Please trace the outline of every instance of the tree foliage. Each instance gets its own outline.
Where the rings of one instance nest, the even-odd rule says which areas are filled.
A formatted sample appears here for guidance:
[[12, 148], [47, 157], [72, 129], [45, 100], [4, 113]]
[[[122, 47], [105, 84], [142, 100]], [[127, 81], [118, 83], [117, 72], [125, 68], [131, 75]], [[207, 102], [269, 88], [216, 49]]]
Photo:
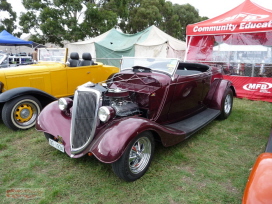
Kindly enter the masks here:
[[63, 45], [63, 41], [76, 42], [74, 41], [82, 40], [87, 37], [93, 37], [114, 27], [117, 23], [116, 15], [114, 12], [110, 11], [101, 12], [101, 8], [96, 5], [94, 1], [78, 0], [72, 0], [68, 1], [64, 0], [43, 0], [39, 1], [33, 0], [23, 0], [23, 4], [28, 11], [20, 16], [20, 24], [23, 28], [23, 32], [28, 33], [33, 29], [36, 34], [36, 38], [40, 38], [43, 41], [49, 42], [61, 45]]
[[[0, 19], [0, 31], [5, 30], [6, 30], [11, 33], [16, 29], [16, 25], [14, 23], [16, 20], [16, 16], [17, 18], [16, 12], [13, 11], [10, 3], [9, 3], [5, 0], [0, 0], [0, 10], [1, 14]], [[20, 33], [17, 33], [17, 35], [20, 35]]]
[[120, 29], [125, 33], [132, 34], [143, 30], [152, 25], [155, 25], [170, 35], [181, 40], [185, 40], [185, 33], [187, 25], [207, 19], [206, 17], [200, 17], [198, 12], [194, 7], [189, 4], [179, 5], [163, 0], [68, 0], [42, 0], [38, 1], [34, 0], [22, 0], [27, 12], [20, 15], [20, 24], [24, 33], [36, 33], [31, 40], [35, 40], [39, 42], [50, 42], [62, 45], [63, 41], [67, 41], [74, 42], [85, 38], [94, 37], [103, 33], [114, 27]]

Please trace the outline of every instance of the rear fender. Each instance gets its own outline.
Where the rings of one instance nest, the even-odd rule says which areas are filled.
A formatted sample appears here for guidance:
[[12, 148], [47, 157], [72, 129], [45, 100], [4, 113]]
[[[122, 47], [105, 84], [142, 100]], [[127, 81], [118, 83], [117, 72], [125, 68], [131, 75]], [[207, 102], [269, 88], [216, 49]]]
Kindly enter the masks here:
[[225, 91], [229, 88], [233, 91], [233, 95], [236, 96], [236, 91], [231, 81], [218, 79], [214, 81], [212, 85], [213, 86], [210, 90], [205, 100], [208, 105], [208, 107], [213, 109], [220, 110], [221, 110], [222, 106], [222, 101]]

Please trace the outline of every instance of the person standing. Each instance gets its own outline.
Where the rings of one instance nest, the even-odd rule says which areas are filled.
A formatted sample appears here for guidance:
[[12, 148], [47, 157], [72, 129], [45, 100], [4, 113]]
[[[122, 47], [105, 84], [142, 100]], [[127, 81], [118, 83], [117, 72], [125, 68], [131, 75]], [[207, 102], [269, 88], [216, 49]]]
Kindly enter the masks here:
[[38, 58], [37, 60], [37, 50], [39, 49], [35, 48], [33, 54], [32, 52], [32, 56], [33, 62], [37, 62]]

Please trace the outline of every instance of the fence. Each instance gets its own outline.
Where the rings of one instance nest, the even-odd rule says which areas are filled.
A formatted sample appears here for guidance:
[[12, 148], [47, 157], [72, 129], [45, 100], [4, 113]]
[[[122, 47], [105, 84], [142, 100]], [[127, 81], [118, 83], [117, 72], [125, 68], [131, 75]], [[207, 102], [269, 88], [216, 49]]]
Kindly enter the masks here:
[[201, 62], [197, 62], [207, 64], [211, 66], [217, 67], [221, 69], [223, 74], [226, 75], [240, 76], [255, 77], [272, 77], [272, 64], [258, 63], [236, 63], [218, 62], [214, 62], [216, 61], [210, 62], [205, 61]]
[[236, 92], [238, 98], [247, 98], [251, 100], [260, 100], [265, 101], [272, 102], [272, 64], [258, 63], [236, 63], [214, 62], [201, 62], [212, 66], [219, 67], [224, 75], [223, 78], [232, 81], [235, 88]]

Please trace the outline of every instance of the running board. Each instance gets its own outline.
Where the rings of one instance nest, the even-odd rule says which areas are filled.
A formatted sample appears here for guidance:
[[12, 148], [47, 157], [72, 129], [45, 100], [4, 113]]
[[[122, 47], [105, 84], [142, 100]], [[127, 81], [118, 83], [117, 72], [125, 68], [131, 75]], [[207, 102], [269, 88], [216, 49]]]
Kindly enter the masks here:
[[175, 123], [164, 125], [165, 127], [169, 127], [177, 130], [182, 131], [186, 133], [186, 138], [187, 138], [200, 129], [205, 126], [212, 121], [221, 114], [220, 110], [210, 109], [209, 108], [191, 117]]

